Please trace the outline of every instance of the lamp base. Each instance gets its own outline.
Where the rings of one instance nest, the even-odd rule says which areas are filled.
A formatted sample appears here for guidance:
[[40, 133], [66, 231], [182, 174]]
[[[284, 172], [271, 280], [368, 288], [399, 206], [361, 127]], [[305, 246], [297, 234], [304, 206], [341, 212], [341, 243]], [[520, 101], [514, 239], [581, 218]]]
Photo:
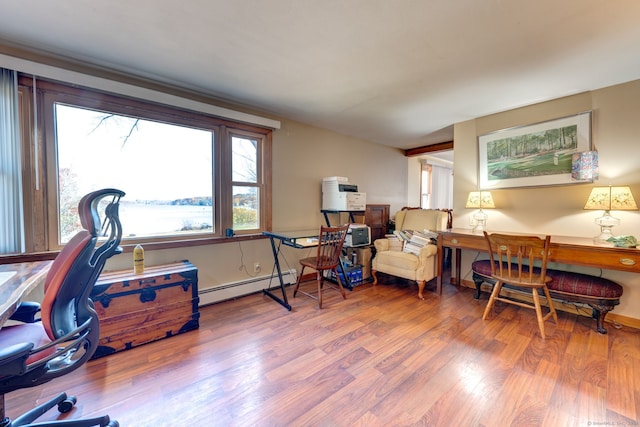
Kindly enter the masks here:
[[473, 218], [473, 222], [474, 226], [471, 230], [475, 233], [480, 233], [485, 232], [488, 215], [481, 210], [480, 210], [474, 214], [472, 218]]
[[593, 238], [595, 244], [606, 245], [613, 245], [613, 243], [607, 240], [612, 237], [613, 237], [612, 231], [611, 230], [613, 226], [601, 226], [601, 233]]
[[607, 240], [612, 237], [613, 237], [612, 228], [620, 223], [620, 220], [610, 215], [609, 211], [605, 211], [603, 216], [595, 219], [595, 223], [600, 226], [601, 232], [599, 235], [594, 237], [594, 242], [601, 244], [605, 243], [610, 244], [612, 243]]
[[486, 227], [486, 223], [484, 222], [480, 223], [476, 223], [476, 225], [472, 228], [472, 232], [477, 233], [482, 233], [485, 231]]

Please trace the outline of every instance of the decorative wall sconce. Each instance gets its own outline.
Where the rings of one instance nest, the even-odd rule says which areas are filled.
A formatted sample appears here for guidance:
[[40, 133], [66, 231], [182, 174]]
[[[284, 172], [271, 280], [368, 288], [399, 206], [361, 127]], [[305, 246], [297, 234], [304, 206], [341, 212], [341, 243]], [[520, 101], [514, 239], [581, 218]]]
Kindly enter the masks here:
[[609, 238], [613, 237], [611, 229], [620, 223], [620, 219], [614, 217], [610, 214], [610, 210], [638, 210], [638, 208], [629, 186], [619, 186], [615, 187], [609, 186], [607, 187], [594, 187], [591, 192], [587, 201], [584, 207], [585, 210], [604, 210], [604, 214], [600, 217], [595, 219], [595, 223], [601, 227], [601, 234], [593, 239], [597, 242], [606, 242]]
[[470, 192], [466, 203], [465, 208], [476, 209], [480, 209], [472, 215], [475, 224], [473, 228], [473, 232], [483, 232], [486, 228], [487, 215], [482, 209], [494, 209], [495, 205], [491, 193], [488, 191], [473, 191], [475, 192]]

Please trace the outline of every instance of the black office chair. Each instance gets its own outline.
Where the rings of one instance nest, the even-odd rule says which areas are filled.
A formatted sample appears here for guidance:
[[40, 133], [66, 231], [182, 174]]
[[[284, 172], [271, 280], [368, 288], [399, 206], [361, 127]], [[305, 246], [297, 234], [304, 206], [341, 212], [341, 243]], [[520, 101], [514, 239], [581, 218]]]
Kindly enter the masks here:
[[[62, 420], [31, 424], [40, 416], [56, 405], [61, 413], [69, 412], [74, 406], [76, 399], [63, 393], [12, 420], [5, 416], [4, 395], [18, 389], [36, 386], [73, 371], [88, 361], [97, 348], [100, 333], [99, 320], [89, 295], [108, 258], [122, 250], [119, 246], [122, 230], [118, 214], [119, 200], [125, 193], [115, 189], [102, 189], [83, 196], [78, 208], [84, 230], [77, 233], [64, 247], [53, 263], [45, 281], [45, 294], [41, 307], [41, 321], [3, 327], [0, 331], [0, 427], [35, 426], [73, 426], [78, 427], [101, 426], [118, 427], [118, 422], [110, 419], [108, 415], [84, 420]], [[111, 198], [101, 214], [99, 204], [105, 198]], [[100, 232], [106, 239], [99, 238]]]

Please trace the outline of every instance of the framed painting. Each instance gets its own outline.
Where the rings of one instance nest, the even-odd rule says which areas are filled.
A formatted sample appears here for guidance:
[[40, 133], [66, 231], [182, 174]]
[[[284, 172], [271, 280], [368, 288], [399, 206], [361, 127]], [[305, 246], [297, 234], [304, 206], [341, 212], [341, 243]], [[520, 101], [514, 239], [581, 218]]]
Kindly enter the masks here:
[[590, 151], [592, 147], [591, 138], [591, 111], [579, 114], [535, 124], [506, 129], [478, 136], [479, 152], [479, 187], [484, 190], [505, 188], [562, 185], [584, 182], [591, 182], [591, 180], [577, 180], [572, 177], [572, 158], [575, 153]]

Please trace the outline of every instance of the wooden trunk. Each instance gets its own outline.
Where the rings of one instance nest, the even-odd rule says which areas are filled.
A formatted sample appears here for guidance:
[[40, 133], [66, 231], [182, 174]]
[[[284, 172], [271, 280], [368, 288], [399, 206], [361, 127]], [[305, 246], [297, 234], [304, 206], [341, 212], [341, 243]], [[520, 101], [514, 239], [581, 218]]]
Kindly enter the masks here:
[[124, 271], [105, 272], [100, 276], [93, 289], [91, 296], [100, 320], [100, 345], [92, 358], [99, 357], [185, 332], [199, 327], [197, 276], [197, 269], [188, 260], [165, 265], [146, 267], [143, 274], [135, 275], [133, 269]]

